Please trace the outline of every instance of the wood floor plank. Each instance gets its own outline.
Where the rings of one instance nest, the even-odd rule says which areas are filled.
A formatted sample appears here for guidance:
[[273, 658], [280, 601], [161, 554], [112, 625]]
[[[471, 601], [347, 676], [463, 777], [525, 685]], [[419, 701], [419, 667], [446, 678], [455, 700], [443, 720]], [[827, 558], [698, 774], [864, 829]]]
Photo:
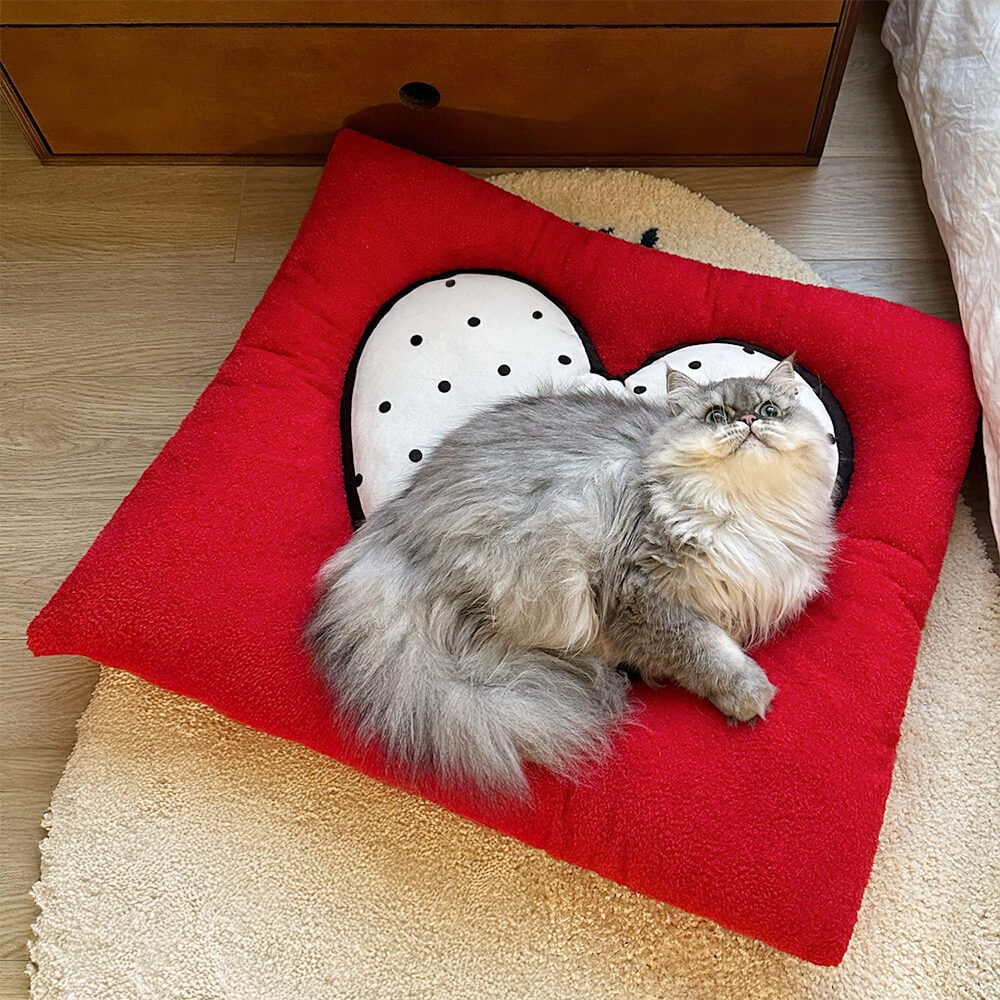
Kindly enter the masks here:
[[0, 273], [0, 330], [6, 343], [3, 370], [5, 378], [45, 375], [99, 376], [142, 375], [192, 375], [209, 379], [228, 352], [274, 274], [270, 264], [197, 263], [188, 261], [128, 262], [21, 262], [5, 264]]
[[285, 256], [296, 234], [317, 186], [321, 172], [319, 168], [289, 168], [269, 167], [250, 170], [247, 175], [239, 223], [236, 257], [237, 262], [266, 261], [276, 267]]
[[835, 157], [824, 160], [817, 168], [689, 168], [655, 171], [705, 196], [770, 234], [778, 243], [803, 259], [943, 259], [944, 251], [927, 204], [918, 163], [887, 158]]
[[66, 759], [75, 744], [76, 722], [88, 703], [99, 674], [99, 666], [82, 657], [58, 656], [34, 657], [22, 641], [0, 640], [0, 672], [3, 678], [4, 697], [0, 703], [0, 748], [4, 759], [14, 756], [57, 754]]
[[0, 862], [4, 877], [4, 890], [15, 894], [28, 891], [38, 878], [40, 859], [38, 844], [47, 835], [40, 822], [50, 804], [52, 795], [65, 767], [65, 758], [60, 753], [35, 751], [29, 754], [6, 754], [0, 764], [0, 806], [4, 819], [4, 832], [0, 847]]
[[16, 960], [0, 960], [0, 1000], [26, 1000], [29, 996], [29, 980], [26, 973], [26, 960]]
[[23, 966], [28, 959], [27, 941], [31, 925], [39, 912], [27, 891], [17, 892], [0, 891], [0, 961], [16, 960]]
[[[41, 820], [64, 768], [65, 754], [58, 751], [35, 751], [27, 755], [17, 756], [5, 753], [2, 762], [2, 791], [0, 801], [4, 819], [0, 861], [2, 872], [0, 883], [0, 959], [4, 964], [16, 962], [22, 973], [28, 956], [27, 943], [30, 927], [38, 912], [30, 896], [30, 889], [39, 876], [40, 857], [39, 844], [45, 835]], [[23, 996], [27, 993], [27, 978], [23, 982]], [[17, 977], [9, 976], [11, 984]]]
[[823, 157], [851, 156], [870, 157], [884, 157], [917, 156], [905, 108], [898, 93], [896, 77], [890, 54], [881, 43], [880, 32], [886, 9], [885, 3], [868, 3], [864, 4], [828, 135]]
[[0, 176], [0, 259], [5, 261], [134, 259], [197, 259], [232, 261], [244, 174], [244, 167], [78, 166], [56, 169], [25, 161], [5, 161]]
[[0, 843], [0, 959], [27, 959], [26, 943], [29, 926], [37, 912], [28, 892], [39, 876], [39, 843], [45, 832], [40, 824], [76, 739], [75, 722], [89, 701], [99, 668], [83, 658], [57, 657], [34, 659], [21, 644], [0, 641], [0, 663], [4, 680], [4, 697], [0, 713], [0, 810], [3, 816], [3, 837]]
[[0, 499], [70, 497], [123, 497], [188, 413], [208, 380], [197, 376], [166, 376], [154, 378], [113, 377], [28, 378], [9, 380], [0, 385]]
[[38, 162], [36, 156], [7, 103], [5, 99], [0, 99], [0, 161], [15, 160]]
[[61, 500], [39, 499], [0, 502], [0, 639], [23, 641], [27, 624], [41, 608], [87, 549], [118, 506], [118, 498], [105, 498]]
[[38, 911], [30, 896], [31, 888], [39, 879], [41, 859], [38, 843], [46, 837], [41, 822], [65, 765], [65, 759], [60, 753], [35, 753], [28, 757], [5, 757], [2, 764], [3, 790], [0, 801], [4, 817], [4, 836], [0, 853], [3, 869], [3, 881], [0, 892], [5, 917], [9, 905], [18, 919], [9, 937], [5, 933], [0, 940], [0, 954], [7, 960], [20, 960], [22, 964], [27, 957], [27, 941], [30, 925]]
[[888, 299], [954, 322], [959, 322], [958, 306], [947, 259], [921, 260], [813, 260], [806, 261], [828, 282], [846, 290]]

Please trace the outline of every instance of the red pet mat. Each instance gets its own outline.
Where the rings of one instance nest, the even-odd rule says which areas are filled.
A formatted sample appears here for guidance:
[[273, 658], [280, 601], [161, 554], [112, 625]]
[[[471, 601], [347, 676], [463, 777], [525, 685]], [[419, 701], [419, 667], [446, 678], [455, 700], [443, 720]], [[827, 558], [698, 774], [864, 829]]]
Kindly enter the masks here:
[[753, 653], [780, 690], [766, 723], [733, 729], [715, 709], [679, 688], [637, 689], [645, 724], [627, 729], [608, 762], [579, 787], [534, 768], [532, 806], [485, 803], [426, 780], [413, 789], [455, 811], [639, 891], [704, 916], [816, 963], [836, 964], [847, 947], [875, 850], [923, 620], [935, 586], [978, 414], [964, 343], [957, 327], [883, 300], [711, 267], [582, 229], [457, 170], [345, 130], [339, 135], [297, 240], [233, 350], [184, 422], [28, 631], [35, 654], [82, 654], [211, 705], [225, 715], [338, 758], [381, 780], [393, 780], [377, 752], [363, 752], [332, 720], [329, 703], [300, 644], [318, 567], [351, 533], [337, 423], [344, 378], [360, 337], [386, 301], [423, 278], [454, 270], [511, 271], [542, 288], [577, 317], [610, 375], [630, 373], [657, 351], [720, 338], [747, 341], [781, 356], [791, 353], [828, 385], [847, 415], [854, 437], [854, 475], [837, 523], [843, 536], [828, 589], [786, 633]]

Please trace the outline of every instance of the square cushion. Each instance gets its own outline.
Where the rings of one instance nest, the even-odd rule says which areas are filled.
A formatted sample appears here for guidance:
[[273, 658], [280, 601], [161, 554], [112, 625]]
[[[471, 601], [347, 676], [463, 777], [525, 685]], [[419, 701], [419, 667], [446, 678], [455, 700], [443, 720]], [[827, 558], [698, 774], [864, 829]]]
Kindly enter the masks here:
[[302, 229], [273, 282], [214, 380], [57, 593], [29, 627], [29, 645], [36, 654], [82, 654], [204, 702], [234, 719], [314, 748], [385, 780], [388, 774], [377, 749], [364, 751], [333, 722], [330, 704], [300, 644], [320, 564], [352, 534], [339, 431], [342, 389], [359, 340], [387, 301], [429, 276], [460, 270], [512, 272], [544, 289], [580, 322], [607, 372], [623, 376], [663, 349], [715, 339], [740, 339], [797, 359], [829, 386], [847, 414], [854, 437], [854, 474], [836, 524], [842, 536], [827, 593], [781, 636], [753, 652], [780, 690], [768, 719], [755, 727], [729, 727], [717, 711], [679, 688], [635, 689], [644, 722], [623, 732], [611, 758], [578, 787], [534, 768], [532, 804], [492, 803], [423, 779], [413, 789], [466, 816], [646, 894], [692, 911], [816, 963], [836, 964], [845, 953], [874, 854], [922, 625], [941, 565], [954, 503], [969, 455], [977, 411], [963, 338], [957, 327], [883, 300], [712, 267], [587, 231], [454, 169], [346, 130], [339, 134]]

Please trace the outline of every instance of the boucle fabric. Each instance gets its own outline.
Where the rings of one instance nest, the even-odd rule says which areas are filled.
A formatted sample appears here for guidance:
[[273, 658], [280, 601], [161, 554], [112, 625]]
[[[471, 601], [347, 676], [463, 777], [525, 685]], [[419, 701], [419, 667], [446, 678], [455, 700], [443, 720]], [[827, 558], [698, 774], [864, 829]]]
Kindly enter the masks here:
[[[1000, 734], [994, 709], [1000, 657], [1000, 593], [964, 506], [959, 508], [938, 590], [927, 620], [876, 860], [852, 945], [839, 969], [820, 969], [616, 885], [379, 783], [297, 745], [244, 728], [200, 705], [108, 669], [80, 726], [80, 740], [54, 798], [36, 898], [42, 908], [33, 944], [33, 996], [41, 1000], [80, 998], [383, 998], [588, 998], [887, 1000], [987, 997], [996, 991], [997, 812]], [[806, 267], [742, 221], [667, 181], [621, 172], [559, 171], [507, 176], [497, 182], [575, 221], [648, 242], [706, 258], [728, 266], [819, 281]]]
[[[28, 628], [29, 644], [37, 654], [80, 653], [206, 703], [239, 722], [294, 740], [635, 890], [694, 912], [817, 963], [836, 964], [846, 949], [871, 866], [923, 621], [935, 587], [978, 413], [964, 337], [957, 326], [884, 300], [709, 265], [589, 231], [445, 165], [347, 130], [338, 134], [308, 213], [282, 266], [216, 376], [66, 581]], [[610, 754], [579, 783], [530, 766], [531, 802], [514, 803], [392, 766], [379, 745], [360, 746], [350, 721], [337, 718], [301, 640], [319, 567], [352, 531], [338, 437], [350, 365], [364, 331], [388, 301], [431, 274], [447, 294], [447, 273], [486, 270], [515, 274], [563, 305], [590, 337], [594, 369], [624, 378], [664, 350], [726, 337], [797, 361], [822, 380], [847, 414], [854, 442], [854, 475], [836, 523], [841, 538], [826, 589], [790, 627], [752, 651], [779, 691], [765, 725], [736, 727], [681, 686], [632, 686], [640, 722], [617, 733]], [[463, 335], [487, 352], [498, 346], [505, 314], [499, 309], [446, 317], [399, 344], [402, 352], [429, 352], [436, 338]], [[443, 372], [414, 361], [410, 371], [425, 400], [452, 399], [438, 389]], [[407, 463], [420, 462], [426, 441], [409, 438]]]

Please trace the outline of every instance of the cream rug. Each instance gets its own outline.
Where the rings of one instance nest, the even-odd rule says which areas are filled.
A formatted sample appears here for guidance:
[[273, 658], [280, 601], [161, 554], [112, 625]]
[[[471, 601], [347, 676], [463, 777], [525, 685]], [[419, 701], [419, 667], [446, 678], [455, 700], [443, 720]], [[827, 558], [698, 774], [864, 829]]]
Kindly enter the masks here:
[[[966, 508], [961, 504], [921, 648], [880, 845], [853, 942], [841, 968], [818, 968], [623, 888], [386, 786], [299, 746], [244, 728], [195, 703], [106, 668], [79, 727], [79, 741], [54, 795], [35, 898], [41, 909], [31, 948], [32, 996], [38, 1000], [365, 1000], [372, 998], [567, 1000], [574, 998], [870, 1000], [974, 999], [1000, 996], [998, 801], [1000, 797], [1000, 590]], [[554, 171], [509, 175], [496, 183], [577, 222], [719, 264], [819, 283], [808, 267], [739, 219], [671, 182], [622, 171]]]

